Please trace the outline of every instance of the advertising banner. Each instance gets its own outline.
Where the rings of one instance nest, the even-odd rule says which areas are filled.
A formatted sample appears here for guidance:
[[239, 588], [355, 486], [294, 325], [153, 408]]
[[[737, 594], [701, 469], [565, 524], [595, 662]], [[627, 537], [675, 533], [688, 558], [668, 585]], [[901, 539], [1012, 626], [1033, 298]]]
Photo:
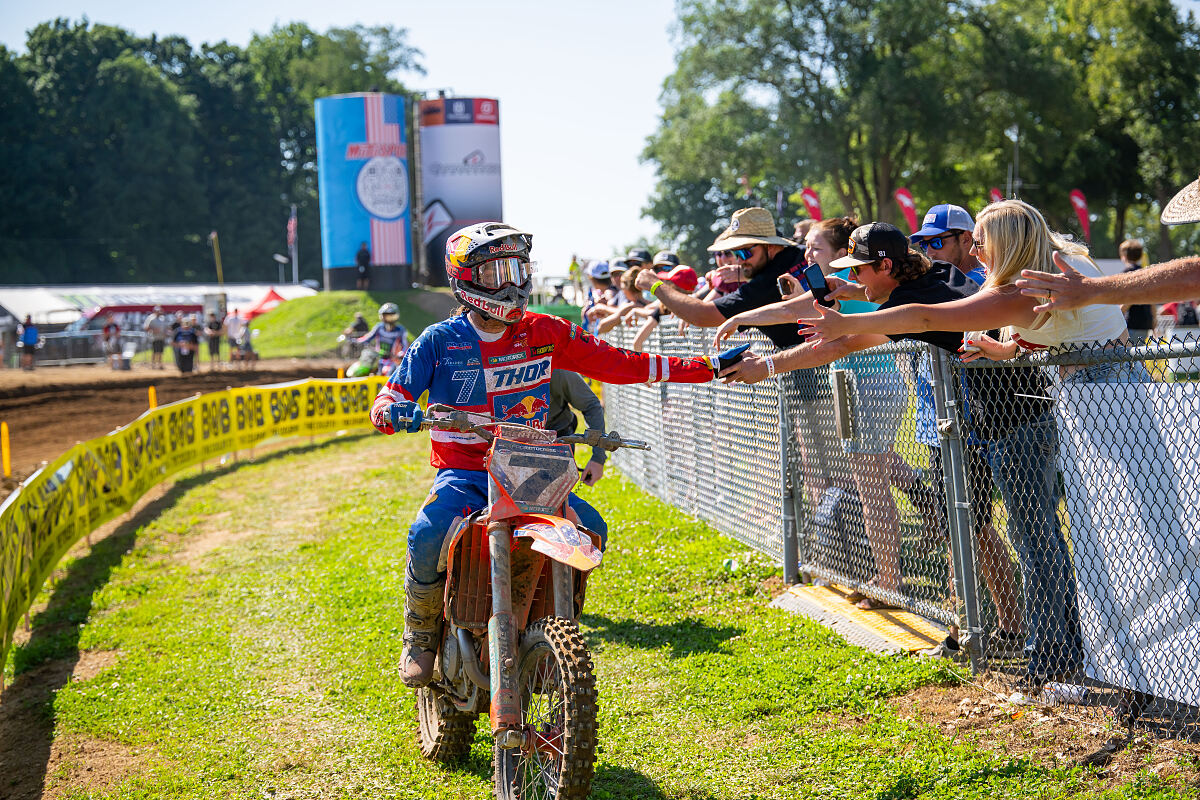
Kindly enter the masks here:
[[406, 136], [405, 100], [399, 96], [376, 93], [362, 93], [321, 98], [315, 101], [319, 196], [323, 265], [326, 270], [356, 270], [356, 255], [362, 243], [368, 244], [372, 266], [410, 265], [410, 185]]
[[107, 435], [77, 444], [26, 480], [0, 507], [0, 667], [4, 664], [16, 626], [58, 561], [81, 537], [129, 509], [154, 485], [185, 468], [228, 453], [247, 449], [267, 439], [332, 434], [340, 431], [371, 428], [368, 411], [386, 378], [377, 376], [359, 379], [309, 380], [273, 385], [235, 388], [201, 395], [147, 411], [131, 423]]
[[433, 282], [444, 282], [444, 245], [449, 234], [472, 222], [503, 219], [498, 101], [491, 98], [441, 98], [421, 102], [419, 108], [422, 180], [424, 202], [422, 231]]

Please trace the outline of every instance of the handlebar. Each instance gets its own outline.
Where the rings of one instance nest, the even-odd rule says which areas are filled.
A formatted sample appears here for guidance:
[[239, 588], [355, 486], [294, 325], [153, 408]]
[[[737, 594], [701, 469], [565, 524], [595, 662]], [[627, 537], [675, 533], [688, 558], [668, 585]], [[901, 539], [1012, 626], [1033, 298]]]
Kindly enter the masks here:
[[[504, 420], [479, 412], [467, 412], [440, 404], [432, 404], [427, 408], [428, 413], [446, 414], [436, 418], [427, 417], [421, 421], [420, 430], [450, 430], [466, 433], [473, 433], [490, 442], [496, 438], [496, 434], [489, 428], [498, 425], [526, 428], [543, 434], [545, 430], [528, 425]], [[604, 449], [611, 452], [623, 447], [648, 451], [652, 448], [647, 442], [622, 438], [619, 433], [612, 431], [607, 433], [594, 429], [587, 429], [581, 433], [556, 437], [556, 443], [569, 444], [583, 444]], [[484, 424], [473, 423], [471, 417], [487, 416], [493, 422]], [[411, 417], [397, 416], [398, 421], [411, 421]]]

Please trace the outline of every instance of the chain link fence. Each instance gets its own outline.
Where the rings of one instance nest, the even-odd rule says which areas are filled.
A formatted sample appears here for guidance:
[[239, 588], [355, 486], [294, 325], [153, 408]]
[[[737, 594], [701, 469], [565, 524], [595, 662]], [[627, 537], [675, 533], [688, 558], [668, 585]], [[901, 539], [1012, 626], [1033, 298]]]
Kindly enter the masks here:
[[[782, 563], [786, 581], [817, 580], [839, 585], [862, 606], [897, 607], [916, 612], [947, 628], [960, 649], [942, 652], [968, 660], [977, 680], [989, 688], [1071, 708], [1081, 715], [1139, 721], [1164, 736], [1200, 735], [1200, 391], [1192, 380], [1200, 339], [1190, 335], [1115, 347], [1041, 353], [1009, 362], [961, 362], [941, 350], [913, 342], [894, 343], [840, 359], [827, 367], [792, 372], [757, 384], [663, 384], [605, 387], [606, 423], [624, 435], [655, 442], [652, 452], [619, 451], [613, 460], [627, 476], [655, 495]], [[714, 354], [711, 330], [684, 329], [667, 318], [644, 349], [670, 355]], [[634, 333], [622, 328], [609, 333], [609, 342], [628, 347]], [[739, 334], [763, 354], [773, 347], [757, 334]]]

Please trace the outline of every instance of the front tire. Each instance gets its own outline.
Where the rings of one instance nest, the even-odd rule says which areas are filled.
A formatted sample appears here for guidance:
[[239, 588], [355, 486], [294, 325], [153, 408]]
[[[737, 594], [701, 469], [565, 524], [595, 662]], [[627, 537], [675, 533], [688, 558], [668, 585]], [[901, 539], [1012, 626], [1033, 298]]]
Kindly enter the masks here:
[[527, 629], [521, 643], [518, 659], [518, 684], [525, 746], [509, 750], [494, 744], [495, 789], [498, 800], [583, 800], [588, 796], [594, 771], [597, 709], [593, 664], [585, 642], [575, 622], [557, 617], [549, 617], [536, 622]]
[[418, 722], [418, 739], [422, 756], [444, 764], [456, 762], [467, 755], [474, 736], [475, 724], [475, 715], [458, 711], [449, 701], [441, 697], [428, 687], [417, 689], [416, 706]]

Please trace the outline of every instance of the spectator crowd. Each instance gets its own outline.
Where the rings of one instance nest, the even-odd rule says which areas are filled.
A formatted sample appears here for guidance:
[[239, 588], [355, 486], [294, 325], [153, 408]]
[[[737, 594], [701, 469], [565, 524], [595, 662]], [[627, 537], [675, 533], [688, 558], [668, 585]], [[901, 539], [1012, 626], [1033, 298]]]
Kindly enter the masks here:
[[[708, 249], [713, 260], [706, 270], [683, 265], [674, 252], [633, 249], [623, 256], [578, 267], [590, 284], [580, 322], [598, 336], [621, 324], [637, 327], [633, 348], [640, 350], [657, 324], [713, 328], [716, 346], [745, 328], [756, 328], [775, 346], [771, 352], [748, 355], [720, 376], [728, 383], [754, 383], [793, 371], [803, 409], [833, 408], [830, 368], [847, 377], [854, 408], [871, 410], [856, 417], [853, 435], [840, 442], [814, 426], [817, 413], [801, 414], [794, 434], [803, 465], [805, 498], [811, 514], [848, 499], [858, 508], [873, 571], [848, 598], [864, 610], [891, 608], [902, 596], [900, 525], [896, 496], [908, 497], [926, 532], [944, 532], [948, 524], [944, 496], [893, 450], [914, 393], [917, 442], [927, 448], [931, 474], [941, 474], [942, 450], [927, 350], [914, 355], [874, 349], [891, 341], [915, 340], [967, 361], [1005, 361], [1046, 350], [1127, 348], [1199, 329], [1200, 257], [1147, 267], [1142, 242], [1127, 239], [1118, 247], [1123, 271], [1106, 275], [1083, 244], [1052, 230], [1038, 209], [1020, 199], [994, 201], [973, 217], [962, 204], [942, 203], [928, 209], [919, 229], [908, 235], [889, 223], [844, 217], [799, 221], [785, 237], [766, 208], [739, 209]], [[975, 563], [994, 605], [996, 622], [984, 645], [989, 655], [1024, 658], [1023, 684], [1032, 692], [1082, 683], [1085, 657], [1071, 545], [1058, 511], [1062, 489], [1056, 463], [1060, 435], [1054, 404], [1069, 401], [1071, 386], [1146, 384], [1154, 380], [1141, 360], [1131, 357], [1081, 365], [959, 370], [968, 426], [963, 439]], [[1200, 179], [1181, 190], [1162, 213], [1164, 225], [1200, 222]], [[928, 655], [962, 659], [958, 630], [953, 628]], [[1007, 516], [1002, 535], [998, 513]]]

